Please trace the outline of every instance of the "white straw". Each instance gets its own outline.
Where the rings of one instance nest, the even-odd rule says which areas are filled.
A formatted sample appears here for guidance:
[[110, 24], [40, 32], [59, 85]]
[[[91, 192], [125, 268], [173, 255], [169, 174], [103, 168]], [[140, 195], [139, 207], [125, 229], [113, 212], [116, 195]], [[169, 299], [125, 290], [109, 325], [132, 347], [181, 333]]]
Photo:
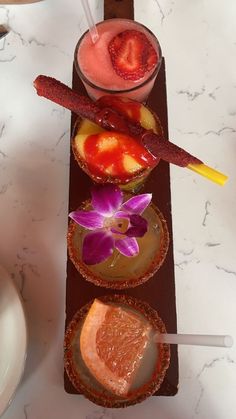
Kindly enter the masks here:
[[180, 334], [154, 334], [154, 342], [159, 342], [172, 344], [195, 345], [205, 346], [228, 347], [233, 347], [233, 338], [228, 335], [202, 335]]
[[82, 0], [82, 5], [84, 10], [88, 25], [91, 37], [92, 38], [92, 42], [95, 44], [99, 37], [98, 33], [97, 28], [93, 19], [91, 11], [89, 5], [88, 0]]

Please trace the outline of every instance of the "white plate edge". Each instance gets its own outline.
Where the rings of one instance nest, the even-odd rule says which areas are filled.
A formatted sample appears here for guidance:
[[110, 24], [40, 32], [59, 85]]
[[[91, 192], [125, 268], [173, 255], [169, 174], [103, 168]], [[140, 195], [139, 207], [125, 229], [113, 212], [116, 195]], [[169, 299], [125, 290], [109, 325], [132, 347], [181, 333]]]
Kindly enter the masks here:
[[24, 354], [22, 366], [18, 379], [15, 385], [14, 390], [10, 396], [8, 401], [2, 412], [0, 412], [0, 417], [2, 417], [6, 411], [8, 409], [14, 398], [17, 390], [22, 380], [25, 368], [27, 356], [27, 351], [29, 339], [28, 328], [25, 309], [22, 297], [19, 290], [7, 270], [1, 265], [0, 266], [0, 275], [2, 275], [7, 278], [8, 282], [12, 285], [16, 292], [18, 296], [23, 316], [25, 328], [24, 327], [25, 333]]

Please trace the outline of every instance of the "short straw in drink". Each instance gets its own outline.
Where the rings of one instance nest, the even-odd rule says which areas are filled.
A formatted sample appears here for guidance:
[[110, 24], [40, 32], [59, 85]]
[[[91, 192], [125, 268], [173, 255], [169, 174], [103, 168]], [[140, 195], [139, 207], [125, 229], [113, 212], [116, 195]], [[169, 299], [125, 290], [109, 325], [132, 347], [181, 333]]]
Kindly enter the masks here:
[[82, 0], [82, 5], [84, 10], [88, 25], [92, 41], [95, 44], [99, 37], [98, 33], [97, 28], [93, 19], [91, 11], [88, 0]]
[[155, 342], [174, 344], [191, 345], [207, 346], [224, 347], [233, 347], [233, 338], [228, 335], [205, 335], [183, 334], [155, 334], [153, 338]]

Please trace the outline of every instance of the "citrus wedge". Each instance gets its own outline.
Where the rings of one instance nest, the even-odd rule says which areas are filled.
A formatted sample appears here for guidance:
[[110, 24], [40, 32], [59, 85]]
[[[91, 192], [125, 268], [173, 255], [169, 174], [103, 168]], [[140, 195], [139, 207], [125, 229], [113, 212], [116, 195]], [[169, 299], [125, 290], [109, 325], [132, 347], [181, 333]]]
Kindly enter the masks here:
[[125, 397], [129, 391], [142, 360], [149, 341], [149, 335], [151, 330], [151, 326], [145, 319], [131, 311], [126, 310], [119, 306], [107, 304], [95, 299], [86, 317], [81, 331], [80, 340], [80, 348], [82, 358], [90, 372], [103, 387], [118, 396]]

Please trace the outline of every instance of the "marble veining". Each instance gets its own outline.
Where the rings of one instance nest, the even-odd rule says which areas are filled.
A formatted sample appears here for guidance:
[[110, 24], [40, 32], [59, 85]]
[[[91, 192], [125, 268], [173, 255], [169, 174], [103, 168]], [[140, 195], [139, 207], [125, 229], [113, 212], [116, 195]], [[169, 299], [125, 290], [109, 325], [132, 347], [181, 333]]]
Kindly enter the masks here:
[[201, 380], [202, 375], [206, 374], [208, 371], [208, 370], [213, 368], [219, 363], [224, 363], [233, 364], [236, 362], [227, 356], [223, 356], [221, 357], [215, 358], [213, 359], [209, 362], [204, 364], [201, 369], [199, 373], [197, 374], [197, 378], [199, 382], [200, 390], [199, 395], [194, 408], [194, 412], [198, 415], [200, 411], [200, 404], [204, 395], [205, 391], [205, 388]]
[[180, 90], [176, 92], [179, 95], [186, 95], [188, 99], [188, 100], [193, 101], [200, 96], [204, 94], [206, 89], [204, 88], [206, 87], [202, 87], [199, 91], [192, 92], [188, 90]]
[[115, 419], [115, 417], [112, 412], [107, 409], [101, 408], [99, 409], [97, 409], [90, 413], [91, 414], [86, 415], [86, 419]]
[[211, 130], [208, 131], [203, 134], [206, 136], [212, 134], [219, 136], [223, 135], [221, 134], [230, 133], [235, 133], [236, 131], [236, 129], [232, 127], [226, 126], [223, 127], [217, 131]]
[[207, 242], [205, 245], [209, 247], [214, 247], [219, 246], [222, 244], [220, 243]]
[[173, 7], [175, 3], [174, 1], [169, 2], [170, 4], [167, 8], [168, 2], [165, 2], [165, 4], [162, 4], [162, 2], [155, 0], [155, 4], [156, 3], [159, 10], [161, 24], [163, 25], [164, 19], [165, 19], [172, 13], [173, 9]]
[[211, 205], [211, 202], [210, 201], [206, 201], [205, 204], [205, 214], [203, 219], [202, 224], [205, 228], [206, 224], [207, 218], [208, 217], [210, 213], [209, 209]]
[[30, 404], [25, 404], [23, 410], [24, 414], [24, 418], [27, 419], [28, 419], [29, 415], [28, 417], [28, 411]]
[[216, 264], [216, 268], [219, 270], [221, 270], [228, 274], [236, 275], [236, 271], [232, 271], [224, 267], [217, 265]]
[[[38, 74], [47, 74], [71, 85], [74, 48], [80, 36], [87, 28], [86, 20], [80, 3], [73, 0], [46, 0], [35, 4], [20, 6], [0, 5], [0, 24], [8, 25], [10, 32], [0, 42], [0, 233], [0, 262], [7, 270], [16, 284], [23, 299], [28, 322], [29, 338], [28, 355], [24, 377], [9, 408], [3, 415], [3, 419], [154, 419], [232, 419], [236, 417], [236, 352], [235, 348], [209, 348], [179, 346], [180, 379], [178, 396], [172, 397], [151, 398], [140, 405], [121, 410], [104, 409], [91, 403], [83, 397], [66, 394], [63, 387], [63, 346], [65, 311], [66, 242], [68, 212], [70, 114], [67, 110], [36, 96], [32, 82]], [[169, 135], [172, 140], [213, 167], [227, 174], [230, 179], [223, 188], [215, 185], [186, 169], [171, 166], [171, 182], [173, 229], [178, 329], [179, 333], [230, 334], [236, 340], [235, 318], [236, 272], [235, 246], [236, 226], [235, 210], [236, 204], [235, 186], [236, 178], [235, 149], [236, 127], [236, 111], [235, 92], [236, 86], [235, 23], [236, 3], [232, 0], [201, 0], [197, 2], [169, 0], [135, 0], [135, 18], [150, 28], [159, 39], [166, 65]], [[95, 22], [102, 20], [104, 3], [99, 0], [90, 0]]]
[[221, 136], [226, 134], [235, 133], [236, 131], [236, 129], [232, 127], [228, 126], [225, 126], [223, 127], [216, 131], [217, 130], [209, 130], [205, 132], [201, 133], [194, 131], [185, 131], [178, 129], [178, 132], [182, 134], [183, 135], [193, 135], [201, 138], [204, 136], [212, 135]]

